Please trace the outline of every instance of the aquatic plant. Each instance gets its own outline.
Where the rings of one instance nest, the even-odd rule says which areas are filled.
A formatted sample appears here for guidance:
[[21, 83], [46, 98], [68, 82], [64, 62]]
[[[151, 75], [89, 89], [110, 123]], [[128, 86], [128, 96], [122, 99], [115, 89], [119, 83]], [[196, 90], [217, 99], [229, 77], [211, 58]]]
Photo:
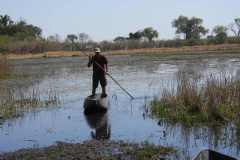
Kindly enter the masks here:
[[0, 90], [0, 94], [2, 95], [0, 99], [0, 119], [4, 120], [9, 119], [16, 118], [24, 115], [24, 113], [35, 110], [41, 107], [56, 106], [58, 106], [61, 102], [60, 97], [57, 92], [56, 90], [52, 89], [48, 92], [46, 97], [42, 97], [38, 87], [34, 87], [30, 89], [27, 91], [21, 88], [7, 88], [1, 87]]
[[177, 85], [176, 89], [165, 89], [163, 90], [161, 98], [153, 100], [150, 105], [150, 112], [154, 117], [167, 119], [168, 121], [175, 122], [181, 122], [187, 125], [206, 124], [204, 125], [218, 124], [222, 124], [226, 122], [233, 122], [238, 119], [240, 112], [240, 81], [232, 76], [227, 76], [222, 74], [218, 77], [212, 75], [208, 76], [204, 82], [199, 78], [197, 79], [193, 79], [183, 74], [178, 74], [177, 79]]

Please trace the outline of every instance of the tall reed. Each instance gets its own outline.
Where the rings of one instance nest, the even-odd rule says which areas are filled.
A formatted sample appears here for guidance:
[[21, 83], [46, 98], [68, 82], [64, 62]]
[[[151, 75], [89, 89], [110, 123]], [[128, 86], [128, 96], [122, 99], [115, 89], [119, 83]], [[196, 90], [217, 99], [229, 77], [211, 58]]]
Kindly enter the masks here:
[[50, 89], [50, 92], [43, 98], [41, 93], [40, 92], [38, 87], [34, 87], [28, 90], [20, 88], [7, 88], [1, 87], [0, 90], [1, 97], [0, 98], [0, 119], [4, 120], [9, 119], [16, 118], [24, 115], [24, 113], [35, 110], [42, 107], [57, 106], [61, 103], [60, 97], [55, 89]]
[[219, 77], [211, 75], [203, 82], [199, 79], [193, 79], [186, 76], [180, 74], [178, 76], [177, 85], [176, 89], [164, 89], [162, 95], [160, 99], [156, 99], [152, 102], [150, 106], [150, 110], [153, 116], [160, 118], [165, 118], [173, 122], [182, 122], [186, 124], [192, 125], [201, 123], [208, 124], [219, 123], [223, 123], [229, 121], [234, 121], [238, 119], [240, 114], [240, 81], [232, 76], [227, 76], [222, 74]]

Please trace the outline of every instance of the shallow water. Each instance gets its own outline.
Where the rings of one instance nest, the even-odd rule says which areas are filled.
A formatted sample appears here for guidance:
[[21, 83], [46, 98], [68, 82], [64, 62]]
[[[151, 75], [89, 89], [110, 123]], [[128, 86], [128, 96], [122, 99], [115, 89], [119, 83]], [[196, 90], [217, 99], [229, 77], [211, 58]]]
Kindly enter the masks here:
[[179, 124], [173, 125], [150, 118], [145, 113], [145, 105], [155, 96], [159, 95], [164, 87], [170, 87], [174, 86], [176, 78], [176, 73], [180, 70], [184, 70], [191, 76], [198, 74], [205, 76], [211, 74], [216, 75], [220, 73], [236, 75], [240, 79], [240, 60], [239, 56], [222, 56], [217, 58], [217, 56], [211, 56], [211, 58], [191, 56], [174, 59], [168, 59], [158, 56], [137, 56], [121, 56], [109, 57], [110, 65], [110, 72], [136, 99], [132, 100], [116, 85], [108, 78], [108, 90], [110, 109], [107, 114], [94, 117], [85, 117], [83, 113], [83, 99], [91, 93], [91, 69], [86, 67], [87, 59], [78, 57], [66, 58], [58, 58], [17, 61], [10, 62], [15, 66], [15, 72], [20, 76], [24, 76], [27, 78], [16, 80], [9, 80], [1, 82], [1, 86], [17, 87], [22, 88], [26, 91], [33, 87], [38, 87], [43, 97], [47, 97], [50, 88], [56, 90], [62, 102], [60, 106], [54, 107], [43, 108], [26, 113], [23, 117], [6, 121], [0, 126], [0, 152], [5, 152], [12, 151], [23, 148], [30, 148], [46, 146], [50, 145], [57, 141], [77, 142], [100, 137], [113, 140], [123, 140], [133, 142], [142, 142], [147, 141], [157, 144], [176, 147], [179, 151], [179, 155], [185, 159], [190, 159], [203, 149], [210, 148], [235, 157], [240, 158], [240, 143], [238, 134], [234, 127], [230, 124], [225, 127], [219, 128], [186, 128]]

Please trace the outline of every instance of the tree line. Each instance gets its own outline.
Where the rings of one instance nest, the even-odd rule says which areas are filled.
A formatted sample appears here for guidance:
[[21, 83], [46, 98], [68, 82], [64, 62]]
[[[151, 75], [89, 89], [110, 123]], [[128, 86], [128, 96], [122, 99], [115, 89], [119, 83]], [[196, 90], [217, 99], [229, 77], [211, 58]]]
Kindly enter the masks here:
[[[234, 19], [232, 23], [227, 26], [220, 25], [216, 25], [211, 31], [207, 28], [203, 26], [203, 19], [196, 17], [192, 17], [180, 16], [172, 21], [172, 26], [176, 31], [176, 38], [169, 40], [159, 40], [159, 33], [156, 29], [149, 27], [134, 32], [130, 32], [127, 37], [121, 36], [116, 37], [113, 41], [106, 41], [96, 42], [92, 40], [89, 35], [85, 33], [73, 34], [68, 34], [64, 40], [61, 40], [60, 35], [52, 35], [45, 38], [42, 35], [42, 30], [40, 27], [29, 24], [26, 21], [22, 20], [14, 22], [9, 15], [0, 15], [0, 53], [36, 53], [48, 51], [69, 50], [71, 51], [86, 50], [90, 48], [101, 47], [105, 51], [111, 50], [128, 49], [148, 48], [171, 47], [175, 47], [199, 45], [230, 43], [240, 43], [240, 18]], [[232, 33], [230, 37], [229, 33]]]
[[15, 22], [9, 17], [11, 16], [5, 15], [0, 15], [0, 34], [1, 36], [5, 36], [14, 37], [14, 38], [19, 40], [30, 39], [35, 39], [40, 37], [42, 33], [42, 32], [41, 28], [38, 27], [31, 24], [27, 24], [26, 21], [22, 20], [18, 21], [19, 22]]

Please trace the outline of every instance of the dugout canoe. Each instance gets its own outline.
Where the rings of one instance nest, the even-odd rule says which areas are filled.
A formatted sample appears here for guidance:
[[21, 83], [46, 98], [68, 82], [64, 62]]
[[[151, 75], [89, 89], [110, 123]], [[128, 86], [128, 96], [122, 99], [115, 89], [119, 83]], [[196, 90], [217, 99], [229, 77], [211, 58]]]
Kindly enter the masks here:
[[238, 159], [222, 154], [215, 151], [209, 150], [204, 150], [202, 151], [194, 158], [192, 159], [195, 160], [236, 160]]
[[84, 104], [84, 112], [85, 114], [98, 113], [102, 113], [107, 112], [108, 108], [108, 101], [107, 97], [103, 98], [102, 99], [101, 94], [97, 94], [93, 97], [89, 97], [89, 95], [86, 99], [85, 97]]

